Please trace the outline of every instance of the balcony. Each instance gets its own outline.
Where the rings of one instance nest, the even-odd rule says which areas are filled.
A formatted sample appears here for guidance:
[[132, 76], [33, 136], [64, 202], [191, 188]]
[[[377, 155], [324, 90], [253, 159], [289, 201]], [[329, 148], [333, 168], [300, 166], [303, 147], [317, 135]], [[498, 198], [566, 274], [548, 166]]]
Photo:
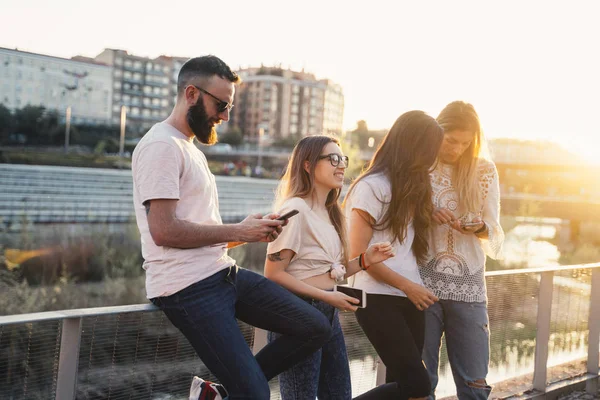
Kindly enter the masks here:
[[122, 78], [123, 82], [137, 84], [142, 84], [142, 79], [137, 79], [130, 77], [131, 78], [124, 77]]
[[142, 90], [128, 89], [123, 88], [122, 91], [123, 94], [127, 94], [137, 96], [141, 96], [143, 95], [143, 91]]
[[164, 97], [168, 95], [163, 95], [159, 93], [160, 94], [149, 92], [143, 92], [143, 95], [150, 98], [161, 98], [159, 99], [166, 98]]
[[143, 83], [147, 86], [158, 87], [164, 88], [162, 87], [169, 87], [170, 85], [167, 81], [167, 83], [153, 81], [149, 81], [147, 80]]

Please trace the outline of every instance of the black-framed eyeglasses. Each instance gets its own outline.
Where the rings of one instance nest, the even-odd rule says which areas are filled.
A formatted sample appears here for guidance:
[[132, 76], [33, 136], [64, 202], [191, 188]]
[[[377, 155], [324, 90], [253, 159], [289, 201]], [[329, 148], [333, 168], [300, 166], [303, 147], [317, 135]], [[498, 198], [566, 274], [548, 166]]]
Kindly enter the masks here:
[[224, 101], [207, 91], [197, 86], [193, 85], [191, 86], [193, 86], [200, 91], [208, 95], [217, 101], [217, 111], [220, 113], [224, 112], [227, 110], [231, 111], [231, 110], [234, 106], [234, 105]]
[[349, 161], [349, 157], [348, 156], [344, 156], [334, 153], [330, 153], [332, 154], [323, 155], [318, 158], [320, 160], [328, 158], [330, 162], [333, 167], [337, 167], [343, 160], [344, 166], [346, 166], [347, 168]]

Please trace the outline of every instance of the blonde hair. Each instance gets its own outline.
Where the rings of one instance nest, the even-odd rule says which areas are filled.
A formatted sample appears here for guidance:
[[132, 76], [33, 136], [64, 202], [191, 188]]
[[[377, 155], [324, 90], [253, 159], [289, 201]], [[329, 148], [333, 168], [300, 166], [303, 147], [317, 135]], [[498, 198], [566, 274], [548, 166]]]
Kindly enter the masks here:
[[486, 159], [490, 159], [489, 151], [481, 127], [479, 117], [472, 104], [461, 101], [455, 101], [448, 104], [440, 113], [436, 120], [446, 133], [458, 130], [473, 132], [473, 140], [469, 146], [460, 157], [454, 170], [453, 185], [456, 189], [458, 195], [459, 209], [462, 213], [480, 211], [482, 204], [481, 191], [479, 187], [478, 176], [478, 166], [480, 161]]
[[[275, 205], [275, 211], [278, 211], [284, 202], [289, 199], [294, 197], [307, 198], [314, 198], [315, 193], [314, 188], [314, 173], [322, 151], [325, 146], [330, 143], [340, 144], [339, 140], [335, 137], [323, 135], [306, 136], [298, 142], [294, 148], [286, 169], [285, 173], [281, 180], [276, 192]], [[334, 227], [340, 238], [342, 245], [343, 259], [345, 265], [348, 262], [347, 255], [347, 239], [345, 219], [338, 201], [341, 193], [341, 188], [331, 189], [328, 194], [325, 205], [327, 210], [330, 221]], [[309, 171], [306, 171], [304, 165], [307, 160], [309, 164]]]

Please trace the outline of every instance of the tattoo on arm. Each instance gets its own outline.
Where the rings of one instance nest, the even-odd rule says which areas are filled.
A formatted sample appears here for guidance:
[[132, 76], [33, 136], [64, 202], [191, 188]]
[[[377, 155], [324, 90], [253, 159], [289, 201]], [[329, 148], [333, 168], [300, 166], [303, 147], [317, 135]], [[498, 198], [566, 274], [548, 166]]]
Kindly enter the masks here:
[[146, 201], [144, 204], [146, 212], [146, 215], [148, 215], [150, 211], [150, 203], [151, 203], [150, 201]]
[[268, 258], [269, 260], [274, 262], [283, 261], [283, 258], [281, 258], [281, 252], [275, 252], [277, 253], [269, 254], [268, 253]]

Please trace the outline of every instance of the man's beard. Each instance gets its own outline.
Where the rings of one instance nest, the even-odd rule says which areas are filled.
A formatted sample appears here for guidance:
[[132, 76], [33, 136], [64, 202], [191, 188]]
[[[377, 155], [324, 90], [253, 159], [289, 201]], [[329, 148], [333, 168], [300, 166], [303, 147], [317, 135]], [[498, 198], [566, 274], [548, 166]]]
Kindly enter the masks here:
[[214, 121], [209, 118], [207, 114], [204, 106], [202, 97], [199, 97], [195, 105], [188, 108], [186, 119], [190, 128], [198, 140], [200, 142], [207, 145], [212, 145], [217, 143], [217, 133], [214, 127]]

